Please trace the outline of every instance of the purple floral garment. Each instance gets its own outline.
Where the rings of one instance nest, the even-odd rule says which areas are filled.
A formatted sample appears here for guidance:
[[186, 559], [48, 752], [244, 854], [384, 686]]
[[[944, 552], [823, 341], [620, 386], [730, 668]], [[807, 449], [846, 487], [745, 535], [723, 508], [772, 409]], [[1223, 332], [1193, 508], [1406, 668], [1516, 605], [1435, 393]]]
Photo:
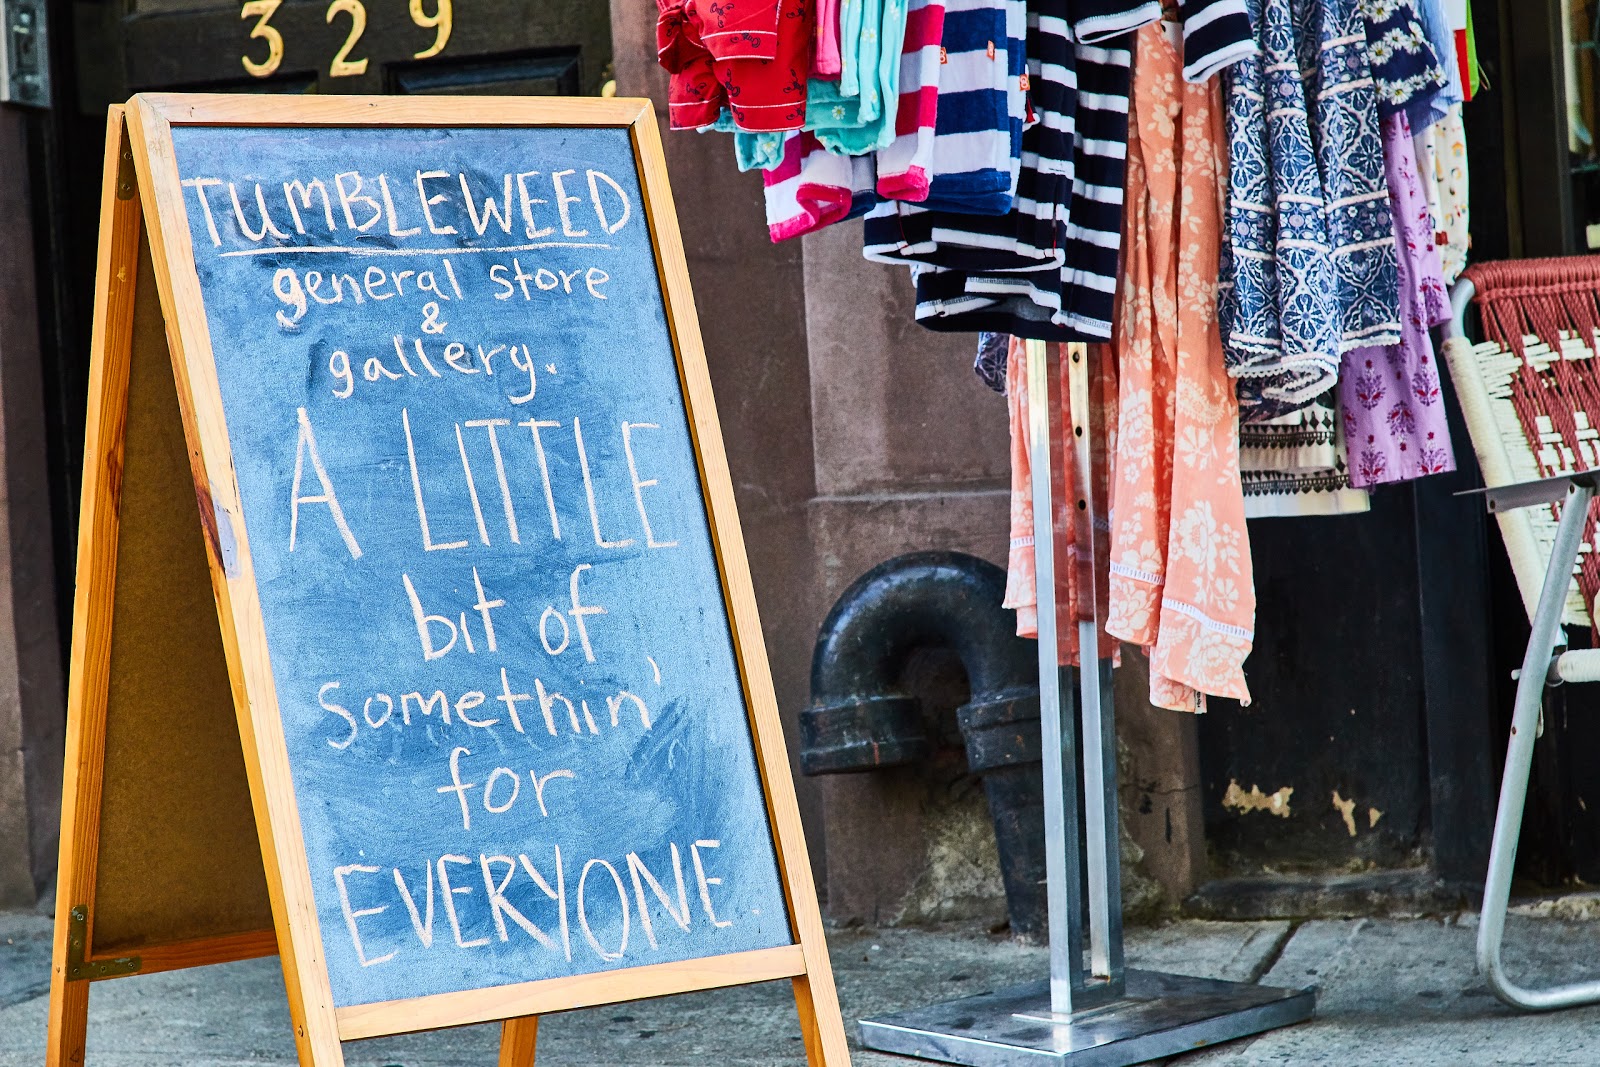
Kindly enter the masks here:
[[1342, 355], [1339, 385], [1352, 487], [1369, 487], [1454, 470], [1455, 464], [1429, 327], [1448, 320], [1451, 312], [1434, 237], [1434, 226], [1424, 188], [1420, 182], [1409, 122], [1403, 112], [1382, 118], [1387, 180], [1399, 251], [1401, 342], [1397, 345], [1350, 349]]

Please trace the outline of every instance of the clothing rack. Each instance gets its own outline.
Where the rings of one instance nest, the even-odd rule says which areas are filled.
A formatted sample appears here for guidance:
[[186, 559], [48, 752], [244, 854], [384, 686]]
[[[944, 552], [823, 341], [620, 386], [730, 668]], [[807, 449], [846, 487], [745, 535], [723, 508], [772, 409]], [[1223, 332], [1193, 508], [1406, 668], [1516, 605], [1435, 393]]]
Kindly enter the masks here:
[[[1108, 505], [1091, 473], [1091, 448], [1106, 428], [1093, 423], [1099, 407], [1089, 402], [1090, 364], [1100, 349], [1077, 343], [1059, 347], [1029, 340], [1026, 351], [1038, 614], [1039, 685], [1045, 809], [1049, 979], [861, 1021], [860, 1040], [866, 1048], [974, 1067], [1071, 1064], [1124, 1067], [1303, 1021], [1314, 1013], [1315, 989], [1290, 990], [1125, 968], [1124, 959], [1112, 658], [1100, 654], [1108, 601]], [[1056, 582], [1057, 564], [1077, 566], [1082, 576], [1076, 620], [1082, 669], [1059, 666]], [[1052, 461], [1052, 413], [1061, 412], [1059, 352], [1067, 357], [1067, 398], [1074, 421], [1070, 454], [1076, 500], [1061, 500], [1062, 474]], [[1072, 513], [1076, 554], [1059, 553], [1055, 519], [1059, 502]], [[1084, 916], [1089, 930], [1087, 965], [1084, 950]]]

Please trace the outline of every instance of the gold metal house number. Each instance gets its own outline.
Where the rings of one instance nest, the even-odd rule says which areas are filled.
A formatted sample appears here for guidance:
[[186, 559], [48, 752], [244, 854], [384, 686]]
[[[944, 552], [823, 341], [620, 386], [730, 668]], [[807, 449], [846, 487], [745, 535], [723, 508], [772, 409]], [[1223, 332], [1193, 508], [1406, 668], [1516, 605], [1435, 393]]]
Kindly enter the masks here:
[[[285, 41], [279, 30], [269, 22], [283, 0], [245, 0], [241, 5], [241, 20], [255, 19], [249, 34], [250, 40], [260, 39], [266, 42], [266, 55], [258, 60], [245, 53], [240, 58], [243, 67], [252, 77], [267, 78], [277, 71], [284, 57]], [[351, 58], [366, 28], [368, 15], [363, 0], [330, 0], [326, 12], [326, 21], [331, 25], [339, 15], [349, 16], [349, 30], [342, 45], [331, 59], [328, 71], [330, 77], [344, 77], [364, 74], [367, 68], [367, 58]], [[448, 43], [453, 27], [453, 0], [435, 0], [432, 14], [424, 10], [427, 0], [409, 0], [409, 17], [417, 27], [435, 32], [433, 42], [414, 54], [415, 59], [426, 59], [440, 54]]]

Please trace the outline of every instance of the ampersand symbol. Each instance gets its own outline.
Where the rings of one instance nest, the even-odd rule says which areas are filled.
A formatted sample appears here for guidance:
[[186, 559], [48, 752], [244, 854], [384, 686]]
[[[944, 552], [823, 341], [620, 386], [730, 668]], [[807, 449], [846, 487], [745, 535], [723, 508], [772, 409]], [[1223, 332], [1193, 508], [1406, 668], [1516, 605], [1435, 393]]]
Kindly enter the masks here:
[[440, 334], [449, 324], [440, 320], [440, 308], [437, 302], [430, 301], [423, 305], [422, 310], [424, 318], [420, 328], [425, 332], [431, 334]]

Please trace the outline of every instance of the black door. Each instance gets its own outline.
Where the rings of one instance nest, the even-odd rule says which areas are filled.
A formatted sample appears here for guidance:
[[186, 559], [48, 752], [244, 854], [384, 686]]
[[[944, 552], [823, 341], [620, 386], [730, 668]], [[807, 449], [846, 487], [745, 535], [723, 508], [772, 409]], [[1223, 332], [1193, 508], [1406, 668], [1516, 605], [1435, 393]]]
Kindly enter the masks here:
[[137, 0], [131, 14], [110, 17], [100, 31], [110, 36], [123, 62], [108, 74], [119, 79], [108, 87], [111, 100], [145, 90], [352, 93], [471, 93], [513, 95], [598, 93], [611, 57], [608, 5], [590, 0], [250, 0], [239, 3], [197, 3], [192, 0]]

